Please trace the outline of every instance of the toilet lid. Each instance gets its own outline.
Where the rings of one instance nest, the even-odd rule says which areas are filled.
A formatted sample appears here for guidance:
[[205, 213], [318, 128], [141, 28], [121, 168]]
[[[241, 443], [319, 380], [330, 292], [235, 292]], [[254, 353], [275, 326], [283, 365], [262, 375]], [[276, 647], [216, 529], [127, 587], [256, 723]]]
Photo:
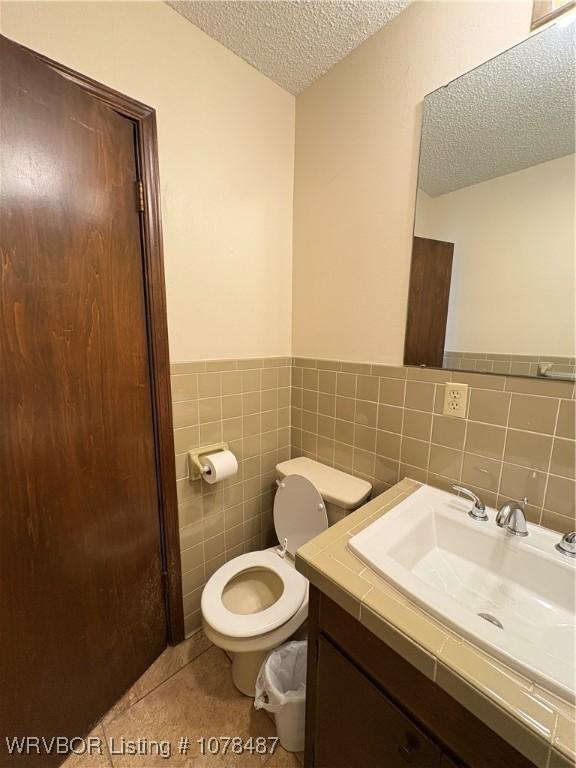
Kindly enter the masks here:
[[328, 528], [328, 521], [324, 501], [315, 486], [307, 479], [299, 475], [290, 475], [279, 483], [274, 502], [274, 523], [277, 536], [281, 546], [287, 539], [287, 551], [293, 556], [298, 548]]

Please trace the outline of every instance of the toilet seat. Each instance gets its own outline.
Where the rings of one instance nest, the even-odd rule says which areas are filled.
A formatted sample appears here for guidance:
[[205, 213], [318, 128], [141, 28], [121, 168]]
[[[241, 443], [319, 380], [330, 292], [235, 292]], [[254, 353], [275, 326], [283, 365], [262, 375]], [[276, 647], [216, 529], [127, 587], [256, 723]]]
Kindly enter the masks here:
[[[254, 638], [270, 632], [289, 622], [297, 613], [307, 596], [308, 580], [284, 560], [276, 549], [251, 552], [234, 558], [217, 570], [208, 581], [203, 590], [201, 601], [202, 615], [209, 626], [219, 634], [231, 638]], [[274, 523], [277, 535], [286, 552], [293, 556], [298, 548], [329, 527], [323, 499], [313, 484], [303, 476], [292, 475], [280, 481], [274, 502]], [[281, 580], [283, 588], [282, 594], [272, 605], [254, 613], [237, 613], [226, 607], [223, 597], [227, 585], [237, 576], [250, 569], [264, 569], [272, 572]]]
[[[265, 550], [246, 553], [231, 560], [216, 571], [205, 585], [201, 600], [202, 614], [210, 625], [218, 632], [229, 637], [253, 637], [273, 630], [285, 623], [296, 613], [306, 596], [307, 580], [293, 568], [286, 564], [275, 551]], [[268, 569], [277, 575], [283, 583], [283, 592], [277, 601], [265, 610], [250, 614], [240, 614], [230, 611], [224, 604], [222, 598], [223, 592], [229, 582], [241, 572], [255, 568]]]

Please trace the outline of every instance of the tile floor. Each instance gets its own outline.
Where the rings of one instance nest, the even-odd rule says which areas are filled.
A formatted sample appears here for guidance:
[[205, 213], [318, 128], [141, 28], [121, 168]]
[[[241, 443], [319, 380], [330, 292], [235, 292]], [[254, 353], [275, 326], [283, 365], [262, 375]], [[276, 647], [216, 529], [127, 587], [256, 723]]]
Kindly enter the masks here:
[[[254, 710], [253, 700], [242, 695], [234, 687], [231, 680], [230, 661], [222, 651], [211, 644], [200, 631], [180, 645], [166, 650], [102, 720], [90, 735], [101, 738], [103, 754], [72, 756], [64, 763], [64, 768], [151, 768], [176, 766], [180, 768], [207, 768], [213, 767], [239, 768], [301, 768], [301, 757], [287, 752], [278, 745], [273, 755], [202, 755], [197, 740], [202, 737], [240, 736], [244, 738], [275, 735], [274, 723], [265, 712]], [[155, 755], [111, 754], [107, 747], [112, 741], [115, 752], [119, 752], [122, 739], [135, 741], [139, 739], [170, 741], [172, 746], [170, 758]], [[178, 754], [177, 743], [182, 736], [191, 740], [188, 755]]]

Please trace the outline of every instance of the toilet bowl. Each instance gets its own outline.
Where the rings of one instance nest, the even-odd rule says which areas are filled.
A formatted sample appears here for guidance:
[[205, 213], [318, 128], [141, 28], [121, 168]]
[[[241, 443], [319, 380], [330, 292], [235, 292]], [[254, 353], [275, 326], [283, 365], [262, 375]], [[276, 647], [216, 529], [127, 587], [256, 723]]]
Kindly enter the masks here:
[[[201, 604], [204, 632], [210, 641], [230, 654], [232, 658], [232, 676], [235, 686], [244, 694], [254, 696], [256, 678], [267, 653], [293, 636], [305, 622], [308, 612], [308, 580], [295, 570], [293, 561], [287, 557], [281, 558], [275, 548], [240, 555], [228, 562], [213, 575], [204, 588]], [[277, 578], [281, 584], [279, 600], [271, 604], [274, 593], [269, 587], [270, 574]]]
[[[298, 548], [327, 528], [330, 520], [337, 519], [358, 506], [370, 495], [371, 487], [368, 482], [306, 458], [299, 458], [277, 465], [278, 487], [274, 502], [274, 526], [281, 546], [247, 553], [230, 560], [215, 572], [204, 587], [201, 602], [203, 628], [208, 639], [231, 655], [233, 683], [242, 693], [254, 697], [256, 678], [267, 653], [301, 631], [308, 615], [308, 580], [294, 568], [294, 556]], [[328, 516], [327, 505], [332, 508]]]

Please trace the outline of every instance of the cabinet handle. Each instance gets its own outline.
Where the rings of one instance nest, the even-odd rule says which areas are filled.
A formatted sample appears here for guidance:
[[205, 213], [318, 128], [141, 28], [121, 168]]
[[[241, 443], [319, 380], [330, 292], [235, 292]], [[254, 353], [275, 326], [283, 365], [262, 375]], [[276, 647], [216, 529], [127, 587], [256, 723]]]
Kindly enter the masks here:
[[411, 733], [406, 733], [406, 744], [402, 746], [399, 746], [398, 750], [400, 755], [405, 762], [411, 764], [420, 748], [419, 740]]

